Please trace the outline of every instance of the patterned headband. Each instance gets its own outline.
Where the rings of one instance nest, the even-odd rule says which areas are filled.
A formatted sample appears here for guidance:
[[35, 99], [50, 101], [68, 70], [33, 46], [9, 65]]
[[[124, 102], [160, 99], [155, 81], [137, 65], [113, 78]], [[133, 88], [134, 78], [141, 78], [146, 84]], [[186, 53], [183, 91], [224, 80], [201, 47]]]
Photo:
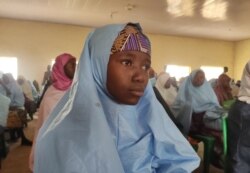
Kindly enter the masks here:
[[111, 49], [111, 54], [124, 51], [139, 51], [148, 54], [150, 57], [151, 55], [151, 49], [150, 42], [146, 36], [137, 28], [133, 26], [129, 25], [127, 25], [119, 34], [117, 38], [115, 40]]

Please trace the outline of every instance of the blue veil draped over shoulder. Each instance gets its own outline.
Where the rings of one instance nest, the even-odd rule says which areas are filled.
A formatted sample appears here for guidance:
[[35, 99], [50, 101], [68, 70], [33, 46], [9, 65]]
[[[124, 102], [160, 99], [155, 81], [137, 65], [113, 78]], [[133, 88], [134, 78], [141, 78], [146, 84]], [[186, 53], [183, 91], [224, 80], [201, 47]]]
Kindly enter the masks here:
[[151, 84], [149, 82], [145, 91], [138, 104], [132, 106], [119, 104], [113, 101], [106, 88], [107, 65], [109, 60], [110, 52], [113, 42], [125, 25], [108, 25], [97, 29], [90, 33], [86, 41], [76, 72], [71, 88], [60, 101], [40, 130], [37, 139], [35, 154], [34, 173], [41, 173], [131, 173], [152, 173], [191, 172], [199, 166], [200, 159], [187, 141], [172, 122], [161, 105], [157, 100], [154, 94]]

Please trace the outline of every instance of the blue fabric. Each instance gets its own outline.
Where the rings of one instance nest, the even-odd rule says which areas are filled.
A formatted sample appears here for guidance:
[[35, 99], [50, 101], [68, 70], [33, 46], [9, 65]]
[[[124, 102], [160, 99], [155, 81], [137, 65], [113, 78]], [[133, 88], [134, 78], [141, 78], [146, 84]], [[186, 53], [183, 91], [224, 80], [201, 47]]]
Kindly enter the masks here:
[[69, 172], [80, 173], [152, 173], [191, 172], [199, 166], [200, 160], [195, 152], [170, 119], [161, 105], [157, 100], [149, 81], [145, 93], [137, 105], [131, 106], [119, 104], [113, 101], [106, 88], [107, 63], [108, 64], [111, 47], [118, 34], [126, 25], [109, 25], [104, 27], [97, 29], [89, 35], [85, 43], [85, 46], [78, 65], [71, 89], [60, 101], [40, 130], [38, 135], [35, 153], [35, 173], [67, 173]]
[[0, 93], [0, 125], [4, 127], [6, 126], [7, 118], [9, 110], [10, 99], [9, 98], [5, 96]]
[[7, 95], [6, 90], [2, 84], [0, 84], [0, 94], [4, 95], [5, 97]]
[[11, 101], [10, 106], [21, 107], [25, 106], [24, 105], [25, 100], [24, 95], [21, 88], [20, 88], [15, 80], [12, 75], [13, 74], [8, 73], [4, 75], [8, 76], [9, 82], [8, 84], [5, 84], [6, 88], [9, 90], [10, 94], [8, 97], [9, 97]]
[[189, 76], [185, 78], [178, 91], [177, 97], [176, 98], [171, 108], [179, 121], [184, 127], [184, 134], [188, 134], [190, 128], [192, 117], [192, 113], [194, 112], [196, 113], [207, 112], [208, 116], [213, 115], [212, 112], [219, 112], [219, 114], [224, 112], [219, 104], [219, 103], [215, 93], [208, 81], [205, 79], [203, 84], [201, 86], [197, 87], [193, 86], [192, 81], [197, 72], [201, 70], [199, 69], [191, 72]]
[[155, 87], [156, 81], [156, 77], [151, 78], [149, 79], [153, 87], [154, 85]]
[[180, 102], [189, 102], [192, 106], [193, 111], [196, 113], [198, 113], [210, 110], [214, 110], [214, 107], [220, 107], [218, 100], [211, 86], [207, 81], [206, 78], [202, 85], [198, 87], [193, 86], [192, 81], [195, 75], [199, 70], [195, 70], [191, 72], [191, 73], [183, 82], [179, 89], [178, 94], [175, 101], [175, 104], [178, 104]]

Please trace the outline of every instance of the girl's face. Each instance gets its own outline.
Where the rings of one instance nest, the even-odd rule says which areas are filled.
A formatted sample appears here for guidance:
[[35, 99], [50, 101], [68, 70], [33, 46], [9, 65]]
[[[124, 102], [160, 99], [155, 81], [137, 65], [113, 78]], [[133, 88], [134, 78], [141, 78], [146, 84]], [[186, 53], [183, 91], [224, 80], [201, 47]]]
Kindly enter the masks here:
[[171, 84], [171, 78], [169, 78], [165, 83], [164, 87], [167, 89], [170, 88]]
[[198, 71], [195, 75], [192, 81], [193, 86], [197, 87], [201, 86], [204, 82], [205, 78], [205, 76], [204, 72], [200, 71]]
[[148, 82], [148, 74], [151, 64], [151, 57], [147, 54], [141, 52], [135, 51], [125, 51], [123, 52], [119, 52], [111, 55], [109, 60], [107, 72], [107, 88], [108, 92], [112, 95], [114, 100], [119, 103], [123, 104], [134, 105], [138, 102], [140, 98], [144, 93], [144, 91]]
[[76, 64], [76, 60], [72, 58], [73, 59], [71, 59], [66, 63], [68, 64], [65, 64], [64, 68], [64, 72], [66, 76], [70, 79], [73, 79], [75, 71]]

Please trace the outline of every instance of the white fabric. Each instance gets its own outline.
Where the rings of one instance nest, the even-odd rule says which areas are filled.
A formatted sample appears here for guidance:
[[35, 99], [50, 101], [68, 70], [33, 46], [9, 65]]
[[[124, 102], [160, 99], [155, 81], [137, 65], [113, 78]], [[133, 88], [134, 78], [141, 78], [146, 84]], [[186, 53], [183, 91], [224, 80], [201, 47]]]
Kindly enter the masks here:
[[170, 88], [165, 88], [165, 83], [170, 79], [170, 75], [167, 73], [164, 72], [160, 74], [159, 75], [156, 82], [155, 86], [158, 90], [165, 101], [168, 105], [172, 105], [174, 102], [177, 95], [177, 91], [175, 87], [174, 87], [171, 83]]
[[239, 100], [247, 103], [248, 104], [250, 104], [250, 62], [249, 60], [247, 64], [246, 64], [244, 69], [243, 72], [241, 80], [241, 86], [239, 90], [238, 98]]

